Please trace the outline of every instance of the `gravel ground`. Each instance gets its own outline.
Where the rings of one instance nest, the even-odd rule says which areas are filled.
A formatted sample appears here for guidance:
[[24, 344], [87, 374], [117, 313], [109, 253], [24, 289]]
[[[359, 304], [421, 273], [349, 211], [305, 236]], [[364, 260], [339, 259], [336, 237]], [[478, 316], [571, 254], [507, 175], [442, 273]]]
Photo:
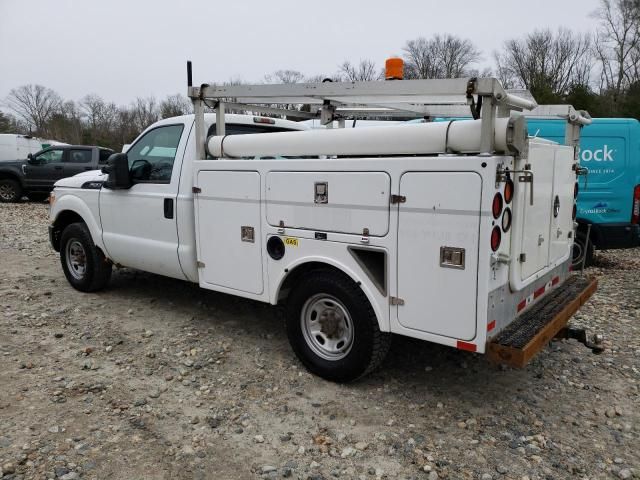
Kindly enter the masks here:
[[0, 478], [122, 479], [239, 478], [366, 479], [491, 479], [640, 478], [640, 274], [640, 249], [599, 253], [597, 266], [589, 271], [600, 278], [600, 289], [573, 321], [607, 337], [605, 353], [597, 357], [575, 341], [554, 342], [523, 371], [491, 367], [482, 356], [398, 337], [383, 368], [362, 381], [345, 386], [328, 383], [305, 372], [290, 350], [278, 312], [269, 306], [199, 289], [196, 285], [124, 269], [114, 272], [110, 288], [98, 294], [82, 294], [72, 289], [63, 276], [56, 253], [48, 246], [46, 204], [0, 205]]

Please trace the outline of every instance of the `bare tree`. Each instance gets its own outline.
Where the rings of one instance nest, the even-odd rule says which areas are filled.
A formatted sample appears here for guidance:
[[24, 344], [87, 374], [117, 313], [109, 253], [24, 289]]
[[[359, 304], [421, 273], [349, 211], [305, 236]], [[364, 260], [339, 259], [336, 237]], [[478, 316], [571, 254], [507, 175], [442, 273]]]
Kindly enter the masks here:
[[609, 91], [615, 103], [626, 88], [640, 79], [640, 2], [636, 0], [600, 0], [600, 8], [592, 14], [599, 20], [599, 27], [597, 31], [594, 49], [600, 68], [600, 89]]
[[160, 103], [160, 118], [167, 118], [192, 113], [192, 104], [188, 98], [180, 94], [176, 94], [168, 96], [168, 97]]
[[290, 70], [279, 70], [271, 74], [265, 75], [264, 79], [265, 83], [273, 83], [288, 84], [299, 83], [304, 80], [304, 76], [301, 72], [294, 70]]
[[408, 41], [403, 48], [405, 64], [405, 77], [410, 78], [453, 78], [466, 76], [474, 63], [478, 62], [481, 58], [480, 51], [474, 46], [470, 40], [460, 38], [449, 34], [444, 35], [436, 35], [429, 39], [422, 37]]
[[505, 44], [502, 52], [494, 54], [496, 63], [498, 76], [508, 88], [527, 88], [540, 101], [550, 101], [549, 96], [558, 96], [565, 95], [572, 86], [579, 84], [588, 84], [591, 72], [590, 39], [588, 35], [576, 34], [567, 29], [561, 28], [555, 34], [549, 30], [541, 30], [528, 34], [524, 38], [508, 40]]
[[13, 111], [16, 115], [26, 123], [29, 129], [33, 129], [40, 134], [44, 134], [46, 125], [56, 111], [61, 107], [62, 101], [60, 96], [52, 90], [41, 85], [28, 84], [11, 90], [6, 100], [7, 107]]
[[132, 115], [132, 122], [138, 132], [140, 132], [159, 119], [159, 109], [155, 98], [151, 97], [143, 98], [139, 97], [131, 104], [130, 111]]
[[339, 68], [339, 72], [337, 76], [342, 77], [343, 80], [348, 81], [367, 81], [380, 80], [382, 77], [380, 72], [373, 61], [368, 59], [361, 59], [357, 65], [352, 64], [350, 61], [344, 61]]

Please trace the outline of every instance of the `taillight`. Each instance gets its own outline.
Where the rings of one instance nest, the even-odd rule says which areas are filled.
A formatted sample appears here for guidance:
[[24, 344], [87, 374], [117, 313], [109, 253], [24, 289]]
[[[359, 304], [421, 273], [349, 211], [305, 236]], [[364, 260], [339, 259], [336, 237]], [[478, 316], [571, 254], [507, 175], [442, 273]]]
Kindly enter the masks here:
[[574, 186], [574, 199], [578, 199], [577, 198], [579, 191], [579, 186], [577, 182], [576, 182]]
[[512, 213], [510, 208], [506, 208], [504, 211], [502, 218], [502, 230], [506, 233], [510, 229], [512, 222]]
[[497, 251], [500, 245], [501, 241], [501, 232], [500, 227], [496, 226], [492, 230], [490, 242], [492, 251]]
[[640, 185], [636, 185], [634, 189], [633, 200], [632, 216], [631, 223], [636, 224], [640, 223]]
[[503, 206], [503, 200], [502, 196], [499, 192], [495, 194], [492, 204], [492, 212], [494, 219], [497, 219], [501, 215]]
[[506, 204], [510, 204], [512, 200], [514, 192], [514, 184], [512, 180], [508, 179], [506, 182], [504, 189], [504, 199], [506, 203]]

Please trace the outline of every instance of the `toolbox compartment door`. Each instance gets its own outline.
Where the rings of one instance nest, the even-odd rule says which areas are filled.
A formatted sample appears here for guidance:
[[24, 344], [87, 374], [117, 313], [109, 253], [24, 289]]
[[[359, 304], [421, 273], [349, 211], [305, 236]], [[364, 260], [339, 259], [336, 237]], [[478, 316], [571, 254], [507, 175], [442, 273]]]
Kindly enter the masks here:
[[[478, 250], [481, 211], [482, 178], [475, 172], [409, 172], [402, 175], [400, 182], [401, 195], [406, 197], [406, 202], [399, 205], [398, 242], [398, 296], [405, 303], [397, 307], [398, 322], [404, 327], [463, 340], [470, 340], [475, 337], [477, 317]], [[464, 253], [464, 268], [443, 265], [441, 261], [441, 248], [452, 248]]]
[[569, 148], [556, 149], [555, 158], [552, 203], [552, 218], [549, 237], [549, 263], [553, 264], [569, 257], [573, 238], [573, 220], [572, 216], [574, 201], [575, 172], [572, 168], [574, 161], [573, 150]]
[[368, 230], [370, 236], [385, 236], [389, 230], [390, 190], [390, 176], [384, 172], [294, 172], [281, 171], [268, 173], [266, 180], [267, 222], [273, 226], [279, 226], [282, 221], [286, 227], [328, 232], [362, 235], [364, 228]]
[[260, 211], [260, 176], [258, 172], [248, 171], [200, 171], [197, 175], [197, 184], [202, 191], [195, 197], [196, 207], [196, 223], [198, 260], [205, 264], [199, 268], [200, 285], [204, 288], [223, 287], [254, 294], [261, 294], [263, 290], [261, 216]]

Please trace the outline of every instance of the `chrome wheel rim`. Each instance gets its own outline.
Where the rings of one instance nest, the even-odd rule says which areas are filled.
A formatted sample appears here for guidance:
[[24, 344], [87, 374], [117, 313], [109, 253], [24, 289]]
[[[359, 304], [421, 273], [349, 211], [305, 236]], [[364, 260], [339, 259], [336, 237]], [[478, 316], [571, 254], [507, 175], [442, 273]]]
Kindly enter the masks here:
[[4, 185], [0, 185], [0, 197], [4, 200], [11, 200], [15, 197], [15, 192], [11, 185], [3, 184]]
[[352, 347], [354, 338], [354, 329], [352, 320], [346, 307], [336, 298], [327, 294], [316, 294], [307, 300], [302, 308], [300, 321], [304, 338], [307, 344], [315, 354], [326, 360], [335, 361], [342, 359], [347, 356]]
[[67, 269], [75, 279], [82, 280], [86, 273], [87, 264], [86, 253], [84, 248], [80, 241], [73, 239], [66, 244], [66, 261]]

